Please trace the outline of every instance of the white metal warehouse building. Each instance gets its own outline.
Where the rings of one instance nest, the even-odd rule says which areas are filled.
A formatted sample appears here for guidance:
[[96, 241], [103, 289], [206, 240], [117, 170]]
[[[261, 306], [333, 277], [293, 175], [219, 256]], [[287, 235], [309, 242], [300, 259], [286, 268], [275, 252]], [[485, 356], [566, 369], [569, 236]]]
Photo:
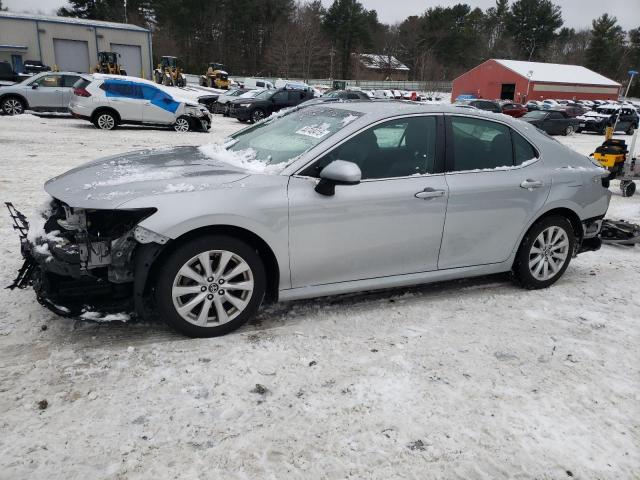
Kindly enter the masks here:
[[121, 54], [120, 61], [128, 75], [150, 78], [153, 70], [152, 57], [151, 31], [135, 25], [71, 18], [18, 13], [3, 11], [0, 14], [0, 60], [10, 61], [15, 71], [21, 73], [24, 60], [39, 60], [51, 67], [57, 67], [60, 71], [91, 72], [97, 63], [97, 52], [102, 51], [113, 51]]

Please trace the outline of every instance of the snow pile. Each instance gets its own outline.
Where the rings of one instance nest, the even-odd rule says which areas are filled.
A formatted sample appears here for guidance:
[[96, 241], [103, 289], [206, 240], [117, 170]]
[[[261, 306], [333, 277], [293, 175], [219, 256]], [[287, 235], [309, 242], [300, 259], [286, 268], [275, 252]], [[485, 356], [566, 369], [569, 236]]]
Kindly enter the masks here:
[[179, 183], [177, 184], [168, 184], [163, 193], [180, 193], [187, 192], [200, 191], [206, 189], [210, 184], [203, 184], [197, 185], [186, 183]]
[[271, 164], [256, 159], [256, 151], [251, 148], [239, 151], [235, 151], [227, 150], [223, 144], [210, 144], [200, 146], [199, 150], [210, 159], [226, 163], [238, 168], [249, 171], [253, 173], [270, 174], [278, 174], [286, 167], [287, 163]]
[[124, 312], [104, 315], [103, 313], [96, 311], [84, 311], [79, 317], [83, 319], [98, 322], [121, 322], [125, 323], [130, 320], [130, 315]]
[[348, 116], [343, 119], [341, 123], [342, 127], [344, 127], [346, 126], [353, 121], [358, 119], [360, 117], [350, 114]]

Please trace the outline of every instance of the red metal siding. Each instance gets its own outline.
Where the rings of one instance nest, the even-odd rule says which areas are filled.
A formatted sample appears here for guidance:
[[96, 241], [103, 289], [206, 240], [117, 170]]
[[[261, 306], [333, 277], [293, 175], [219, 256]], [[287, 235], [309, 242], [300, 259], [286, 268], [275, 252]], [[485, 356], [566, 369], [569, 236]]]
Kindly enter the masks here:
[[[488, 60], [454, 80], [452, 90], [452, 103], [459, 95], [473, 95], [479, 98], [490, 99], [499, 99], [501, 95], [502, 84], [516, 84], [514, 101], [524, 101], [527, 95], [528, 79], [510, 70], [494, 60]], [[579, 99], [592, 100], [596, 99], [609, 100], [614, 100], [618, 98], [618, 93], [584, 93], [564, 88], [559, 91], [548, 90], [542, 91], [535, 91], [535, 82], [530, 82], [528, 99], [538, 100], [547, 99]], [[564, 87], [588, 87], [588, 85], [571, 85], [563, 84]], [[551, 82], [538, 82], [547, 85]]]

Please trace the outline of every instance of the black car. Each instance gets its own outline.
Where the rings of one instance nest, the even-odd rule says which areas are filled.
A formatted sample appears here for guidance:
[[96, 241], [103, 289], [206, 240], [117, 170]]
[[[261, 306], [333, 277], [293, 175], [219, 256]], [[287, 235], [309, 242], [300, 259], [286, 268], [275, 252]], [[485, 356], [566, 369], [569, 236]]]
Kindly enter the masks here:
[[352, 100], [371, 100], [369, 96], [365, 93], [361, 91], [357, 90], [331, 90], [322, 95], [318, 100], [327, 101]]
[[530, 112], [519, 118], [524, 120], [551, 135], [569, 135], [577, 131], [579, 126], [579, 120], [570, 117], [565, 111], [557, 110], [539, 110]]
[[595, 111], [588, 112], [577, 118], [580, 122], [578, 131], [582, 131], [595, 132], [600, 134], [604, 134], [607, 127], [616, 125], [616, 131], [622, 131], [631, 136], [639, 124], [639, 119], [638, 112], [632, 107], [605, 104], [596, 108]]
[[36, 60], [25, 60], [23, 66], [23, 70], [25, 74], [35, 74], [52, 70], [49, 66], [45, 65], [40, 61]]
[[229, 115], [241, 121], [246, 121], [257, 122], [277, 111], [286, 108], [293, 107], [313, 98], [313, 92], [308, 89], [290, 89], [285, 88], [274, 90], [265, 90], [253, 97], [236, 99], [229, 102]]
[[0, 61], [0, 81], [14, 82], [18, 82], [20, 80], [19, 76], [13, 69], [12, 65], [7, 61]]
[[497, 102], [488, 100], [471, 100], [468, 104], [474, 107], [482, 110], [489, 111], [496, 113], [502, 113], [501, 105]]

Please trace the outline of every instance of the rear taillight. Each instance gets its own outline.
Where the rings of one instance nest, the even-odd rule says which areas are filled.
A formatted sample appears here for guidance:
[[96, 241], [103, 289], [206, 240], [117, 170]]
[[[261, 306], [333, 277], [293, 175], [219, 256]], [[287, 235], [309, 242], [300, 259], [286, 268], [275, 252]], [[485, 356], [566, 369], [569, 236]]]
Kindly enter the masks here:
[[74, 88], [73, 91], [74, 95], [82, 97], [89, 97], [92, 95], [84, 88]]

